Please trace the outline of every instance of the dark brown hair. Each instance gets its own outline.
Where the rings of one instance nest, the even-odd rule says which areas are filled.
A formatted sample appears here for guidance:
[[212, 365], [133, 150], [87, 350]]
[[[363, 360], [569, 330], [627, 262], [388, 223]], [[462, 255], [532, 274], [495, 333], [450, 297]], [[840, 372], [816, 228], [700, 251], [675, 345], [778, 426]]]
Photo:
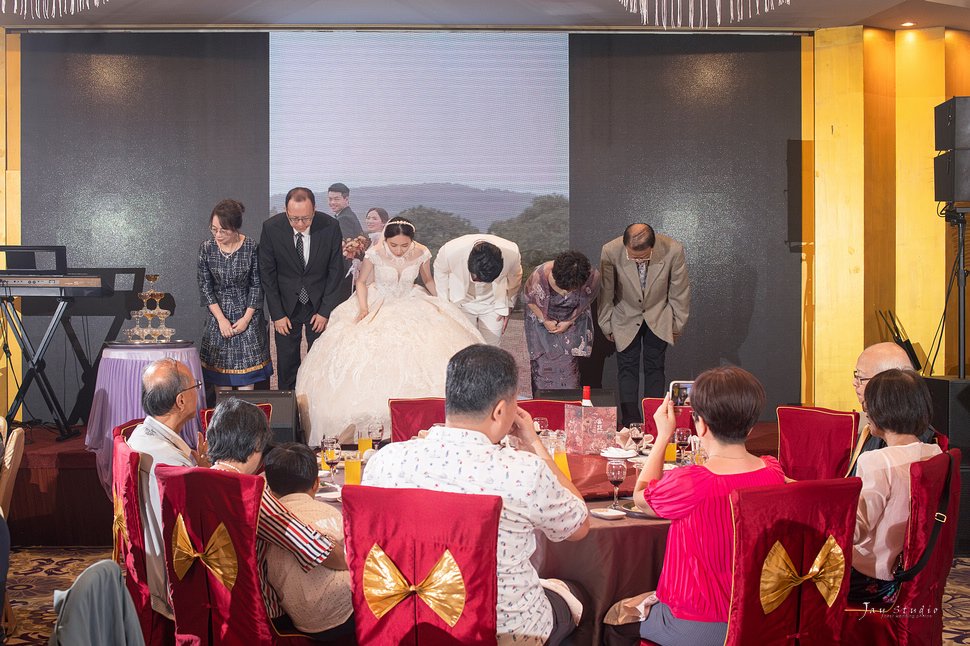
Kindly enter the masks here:
[[930, 425], [932, 414], [932, 405], [928, 389], [924, 380], [912, 370], [891, 369], [877, 374], [866, 384], [865, 391], [866, 412], [871, 423], [877, 428], [885, 432], [900, 434], [922, 435]]
[[554, 280], [560, 289], [567, 291], [572, 291], [583, 287], [591, 275], [591, 263], [585, 255], [577, 251], [570, 250], [561, 253], [554, 259], [551, 272]]
[[232, 199], [224, 199], [217, 204], [213, 209], [209, 218], [210, 224], [213, 217], [217, 218], [221, 228], [233, 231], [238, 231], [242, 225], [242, 216], [245, 210], [244, 205], [239, 201]]
[[724, 366], [708, 370], [700, 374], [694, 382], [690, 397], [690, 401], [695, 416], [703, 419], [716, 439], [726, 444], [743, 444], [750, 430], [758, 420], [765, 405], [766, 397], [764, 387], [754, 375], [744, 369], [734, 366]]
[[311, 189], [303, 187], [296, 187], [287, 192], [285, 197], [284, 208], [288, 207], [290, 201], [294, 200], [298, 202], [309, 200], [315, 209], [315, 197]]
[[386, 223], [389, 219], [389, 215], [386, 209], [379, 207], [373, 207], [367, 211], [365, 215], [370, 213], [372, 211], [377, 213], [382, 222], [382, 223]]

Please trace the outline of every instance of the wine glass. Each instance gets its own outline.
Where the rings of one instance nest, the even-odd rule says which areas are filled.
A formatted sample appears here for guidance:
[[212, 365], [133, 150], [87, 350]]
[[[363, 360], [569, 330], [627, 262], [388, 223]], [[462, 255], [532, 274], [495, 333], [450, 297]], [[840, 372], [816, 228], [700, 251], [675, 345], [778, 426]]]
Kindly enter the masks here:
[[154, 286], [155, 282], [159, 279], [160, 275], [158, 274], [149, 274], [145, 273], [145, 280], [148, 284], [149, 290], [154, 292]]
[[612, 509], [619, 509], [618, 496], [619, 488], [625, 479], [627, 472], [627, 465], [625, 461], [621, 460], [609, 460], [607, 463], [606, 472], [608, 481], [614, 486], [614, 497], [613, 502], [610, 507]]
[[690, 445], [691, 432], [689, 428], [676, 428], [674, 438], [680, 456], [680, 460], [684, 463], [686, 463], [686, 455]]
[[630, 439], [634, 442], [637, 453], [641, 452], [640, 451], [641, 444], [644, 438], [643, 423], [631, 423], [629, 427], [630, 429]]
[[330, 470], [330, 476], [331, 482], [335, 487], [338, 486], [335, 477], [335, 473], [336, 467], [340, 460], [340, 447], [338, 438], [332, 437], [328, 437], [323, 439], [321, 446], [323, 460]]
[[372, 448], [378, 451], [381, 440], [383, 439], [384, 429], [383, 425], [379, 422], [373, 422], [368, 429], [368, 434], [372, 442]]

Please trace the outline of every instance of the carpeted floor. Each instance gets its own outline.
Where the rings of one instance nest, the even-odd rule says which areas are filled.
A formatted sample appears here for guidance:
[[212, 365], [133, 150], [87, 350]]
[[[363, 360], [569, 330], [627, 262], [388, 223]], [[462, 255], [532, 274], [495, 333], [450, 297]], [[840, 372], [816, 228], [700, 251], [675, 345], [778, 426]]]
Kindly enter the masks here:
[[[105, 548], [57, 548], [19, 548], [12, 553], [8, 584], [8, 589], [18, 621], [17, 629], [8, 639], [6, 643], [13, 646], [46, 644], [56, 617], [53, 610], [52, 594], [55, 589], [67, 589], [78, 574], [91, 564], [103, 558], [110, 558], [110, 550]], [[943, 602], [944, 620], [944, 644], [970, 644], [970, 558], [957, 558], [950, 575]]]

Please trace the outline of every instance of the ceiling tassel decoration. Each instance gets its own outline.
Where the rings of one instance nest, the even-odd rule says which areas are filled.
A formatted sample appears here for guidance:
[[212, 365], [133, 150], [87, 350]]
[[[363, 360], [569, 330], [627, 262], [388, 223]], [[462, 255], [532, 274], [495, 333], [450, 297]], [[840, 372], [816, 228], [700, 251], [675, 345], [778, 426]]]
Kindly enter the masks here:
[[771, 11], [782, 5], [789, 5], [792, 0], [618, 0], [630, 12], [639, 14], [643, 25], [659, 26], [665, 29], [687, 27], [693, 29], [711, 27], [711, 4], [714, 9], [715, 26], [720, 26], [722, 17], [722, 1], [729, 5], [730, 22], [733, 23]]
[[107, 4], [108, 0], [0, 0], [0, 12], [7, 14], [16, 14], [25, 19], [40, 20], [48, 20], [60, 18], [78, 13]]

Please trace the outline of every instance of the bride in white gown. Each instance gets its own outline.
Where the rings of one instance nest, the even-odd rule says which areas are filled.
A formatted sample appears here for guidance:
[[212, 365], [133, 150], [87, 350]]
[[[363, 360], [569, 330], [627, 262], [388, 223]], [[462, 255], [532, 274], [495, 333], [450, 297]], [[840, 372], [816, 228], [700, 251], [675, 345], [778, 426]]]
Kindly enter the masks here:
[[[390, 436], [388, 398], [444, 397], [447, 361], [459, 350], [484, 340], [455, 305], [437, 297], [430, 269], [431, 254], [426, 247], [414, 241], [415, 227], [407, 218], [395, 217], [386, 223], [382, 240], [366, 252], [356, 284], [356, 294], [333, 310], [325, 331], [315, 343], [299, 369], [296, 390], [304, 424], [309, 419], [308, 444], [316, 447], [324, 437], [338, 437], [342, 443], [353, 443], [357, 426], [383, 425], [385, 438]], [[414, 284], [419, 274], [426, 288]]]

